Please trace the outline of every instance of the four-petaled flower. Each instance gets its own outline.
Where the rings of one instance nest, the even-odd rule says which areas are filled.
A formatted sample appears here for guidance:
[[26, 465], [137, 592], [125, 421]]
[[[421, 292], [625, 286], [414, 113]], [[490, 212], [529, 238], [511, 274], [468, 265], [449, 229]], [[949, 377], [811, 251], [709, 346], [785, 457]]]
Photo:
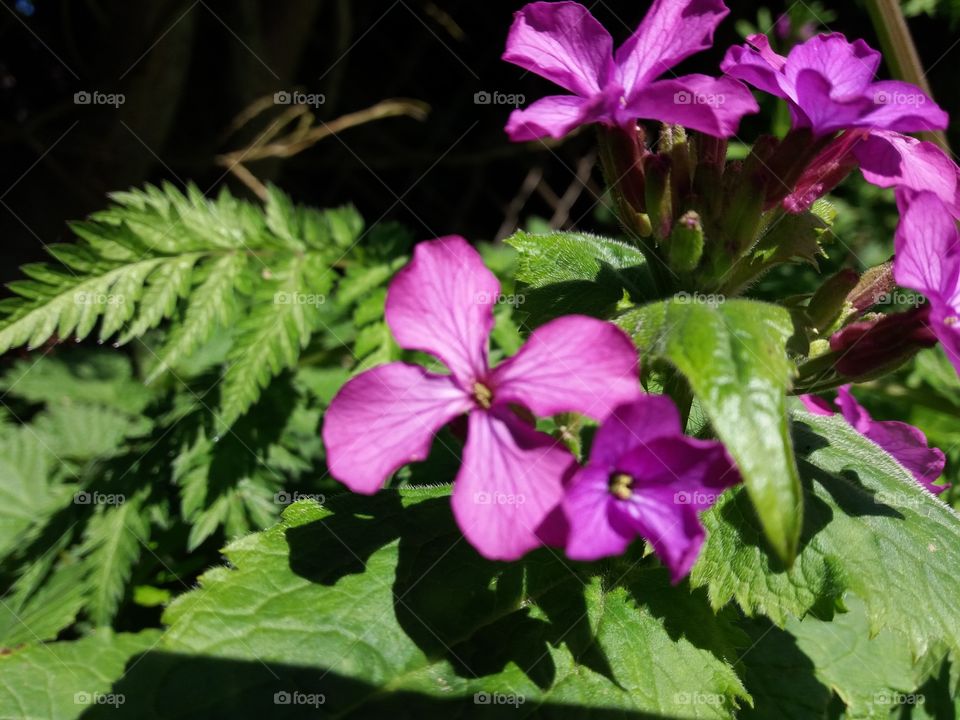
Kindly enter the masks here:
[[794, 47], [786, 57], [774, 52], [766, 35], [750, 35], [746, 45], [729, 48], [720, 68], [729, 76], [746, 82], [760, 90], [787, 100], [795, 129], [808, 128], [817, 138], [850, 128], [917, 132], [941, 129], [947, 126], [948, 116], [939, 106], [916, 86], [902, 81], [873, 81], [882, 56], [861, 40], [850, 43], [841, 33], [830, 33], [816, 36]]
[[513, 111], [506, 128], [513, 141], [524, 141], [549, 136], [561, 138], [577, 126], [594, 123], [630, 128], [641, 118], [682, 125], [709, 134], [726, 137], [734, 134], [742, 116], [759, 110], [748, 89], [739, 82], [696, 74], [657, 80], [685, 58], [711, 46], [714, 29], [729, 11], [721, 0], [656, 0], [639, 28], [614, 54], [612, 37], [584, 6], [574, 2], [534, 2], [516, 13], [503, 59], [542, 76], [574, 94], [544, 97], [525, 109]]
[[[938, 449], [929, 447], [927, 439], [920, 429], [899, 421], [876, 421], [853, 396], [848, 385], [838, 389], [836, 404], [846, 421], [856, 430], [888, 453], [913, 475], [919, 484], [935, 495], [946, 490], [949, 486], [932, 484], [942, 475], [945, 464], [945, 455]], [[811, 413], [824, 416], [831, 416], [837, 413], [832, 403], [821, 398], [808, 395], [800, 398]]]
[[563, 508], [569, 527], [565, 553], [573, 559], [592, 560], [623, 553], [635, 538], [643, 537], [669, 569], [674, 583], [685, 577], [695, 563], [706, 534], [698, 513], [712, 506], [721, 492], [740, 481], [740, 475], [720, 442], [694, 439], [683, 435], [680, 417], [674, 403], [667, 397], [647, 395], [620, 407], [604, 422], [596, 433], [588, 463], [572, 479], [563, 502]]
[[574, 411], [601, 420], [616, 406], [639, 395], [637, 351], [628, 337], [613, 324], [582, 316], [566, 316], [535, 329], [518, 353], [491, 370], [488, 365], [488, 338], [493, 325], [493, 307], [500, 294], [499, 282], [464, 238], [450, 236], [417, 245], [413, 261], [392, 280], [386, 303], [386, 319], [400, 347], [433, 354], [449, 368], [450, 375], [432, 374], [421, 367], [397, 362], [377, 367], [353, 377], [336, 395], [325, 415], [323, 433], [330, 473], [357, 493], [374, 494], [400, 466], [426, 458], [435, 433], [456, 417], [468, 414], [467, 440], [452, 496], [453, 511], [464, 536], [487, 558], [511, 560], [542, 544], [556, 532], [552, 525], [563, 494], [563, 483], [575, 467], [575, 458], [557, 441], [529, 425], [513, 409], [520, 406], [539, 417]]
[[902, 214], [895, 238], [894, 276], [898, 284], [924, 294], [930, 304], [929, 325], [940, 341], [952, 363], [960, 374], [960, 234], [950, 209], [933, 192], [923, 192], [910, 195]]

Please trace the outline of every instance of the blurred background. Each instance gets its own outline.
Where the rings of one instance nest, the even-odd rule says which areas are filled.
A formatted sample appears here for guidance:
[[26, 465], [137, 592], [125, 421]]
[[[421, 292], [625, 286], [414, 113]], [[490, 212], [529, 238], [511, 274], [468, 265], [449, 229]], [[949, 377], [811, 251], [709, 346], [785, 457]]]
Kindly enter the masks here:
[[[226, 184], [236, 193], [253, 197], [259, 183], [275, 182], [300, 201], [324, 208], [352, 201], [367, 219], [400, 220], [422, 238], [455, 232], [477, 240], [494, 240], [527, 223], [610, 231], [589, 130], [559, 143], [510, 144], [503, 131], [512, 96], [521, 95], [529, 102], [553, 91], [549, 83], [499, 60], [512, 13], [524, 3], [455, 0], [175, 0], [4, 0], [0, 18], [0, 133], [4, 161], [0, 170], [0, 227], [4, 244], [3, 281], [16, 277], [18, 264], [43, 259], [43, 245], [70, 239], [65, 223], [102, 208], [110, 191], [167, 180], [181, 186], [190, 179], [210, 195]], [[689, 60], [680, 70], [715, 74], [724, 50], [756, 27], [772, 31], [784, 48], [814, 29], [828, 28], [878, 44], [865, 9], [855, 2], [770, 4], [730, 1], [732, 13], [722, 27], [713, 50]], [[960, 109], [960, 91], [954, 77], [960, 49], [956, 32], [960, 1], [912, 0], [904, 4], [937, 100], [954, 116]], [[601, 0], [587, 5], [620, 42], [635, 27], [648, 5], [634, 0]], [[862, 223], [849, 222], [845, 242], [855, 248], [879, 241], [880, 248], [856, 253], [866, 262], [883, 260], [885, 239], [858, 237]], [[866, 212], [875, 200], [882, 215], [887, 197], [864, 190], [851, 203]], [[744, 123], [743, 141], [770, 127], [772, 107], [766, 115]], [[311, 104], [298, 110], [283, 101], [299, 97]], [[259, 139], [270, 146], [262, 153], [250, 147]], [[305, 143], [291, 143], [296, 132], [307, 133]], [[377, 104], [398, 97], [416, 103]], [[777, 19], [788, 10], [792, 23]]]

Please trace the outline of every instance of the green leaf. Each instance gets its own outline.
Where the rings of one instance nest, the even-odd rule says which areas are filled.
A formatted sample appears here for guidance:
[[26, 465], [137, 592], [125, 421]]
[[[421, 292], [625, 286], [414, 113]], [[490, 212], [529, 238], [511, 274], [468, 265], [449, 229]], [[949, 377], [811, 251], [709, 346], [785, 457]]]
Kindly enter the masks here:
[[710, 535], [692, 575], [692, 584], [707, 587], [714, 607], [721, 607], [734, 598], [748, 614], [764, 613], [781, 626], [812, 611], [824, 618], [848, 590], [864, 601], [871, 634], [890, 628], [901, 633], [915, 656], [919, 657], [941, 643], [955, 652], [960, 648], [960, 628], [946, 599], [960, 596], [960, 516], [920, 486], [896, 461], [837, 417], [821, 417], [799, 412], [795, 419], [796, 444], [802, 472], [807, 510], [798, 558], [790, 569], [784, 569], [762, 549], [757, 520], [743, 492], [726, 493], [703, 518]]
[[86, 600], [86, 587], [83, 581], [83, 568], [77, 563], [55, 568], [39, 588], [34, 587], [36, 579], [29, 572], [14, 584], [9, 593], [0, 604], [0, 648], [13, 648], [23, 644], [31, 644], [55, 639], [60, 631], [72, 625]]
[[[731, 666], [740, 637], [726, 618], [713, 615], [701, 594], [671, 586], [666, 572], [638, 557], [620, 559], [602, 569], [570, 566], [546, 549], [514, 565], [485, 562], [466, 544], [452, 523], [448, 500], [439, 489], [414, 488], [400, 494], [384, 492], [373, 498], [340, 495], [324, 507], [302, 502], [288, 508], [282, 525], [236, 541], [225, 550], [232, 567], [210, 570], [201, 579], [201, 588], [174, 601], [164, 616], [170, 625], [161, 644], [138, 663], [114, 690], [126, 694], [130, 714], [146, 718], [162, 693], [166, 713], [278, 716], [273, 694], [293, 691], [324, 696], [323, 712], [338, 716], [382, 716], [391, 710], [422, 717], [448, 716], [478, 693], [502, 693], [547, 717], [577, 716], [598, 708], [625, 714], [729, 718], [746, 696]], [[182, 682], [187, 677], [202, 678], [202, 682]]]
[[122, 674], [131, 657], [146, 650], [156, 643], [160, 631], [147, 630], [136, 634], [117, 634], [102, 629], [81, 640], [45, 645], [32, 645], [5, 655], [0, 654], [0, 708], [5, 716], [26, 720], [70, 720], [99, 707], [105, 707], [115, 713], [128, 698], [119, 699], [110, 695], [111, 686]]
[[557, 232], [540, 235], [520, 231], [505, 240], [519, 252], [518, 282], [525, 283], [517, 291], [525, 299], [520, 309], [529, 314], [533, 324], [538, 324], [562, 315], [577, 313], [603, 318], [610, 317], [625, 294], [635, 303], [653, 299], [654, 286], [642, 254], [636, 247], [621, 242], [587, 234]]
[[58, 402], [51, 404], [33, 420], [33, 431], [44, 444], [59, 460], [84, 461], [109, 457], [124, 452], [124, 440], [146, 434], [152, 427], [152, 423], [143, 416], [129, 414], [107, 407], [84, 403]]
[[126, 585], [144, 546], [149, 540], [150, 525], [143, 513], [143, 492], [114, 506], [105, 505], [98, 507], [97, 512], [86, 525], [84, 541], [79, 551], [85, 556], [84, 562], [87, 573], [87, 582], [90, 588], [87, 606], [91, 618], [96, 625], [109, 625], [112, 621], [126, 590]]
[[667, 360], [684, 374], [716, 433], [736, 461], [771, 546], [783, 561], [789, 564], [795, 556], [801, 528], [802, 496], [789, 430], [785, 396], [795, 369], [786, 354], [786, 343], [793, 330], [788, 311], [775, 306], [748, 300], [708, 303], [695, 296], [647, 306], [623, 315], [618, 321], [644, 353]]

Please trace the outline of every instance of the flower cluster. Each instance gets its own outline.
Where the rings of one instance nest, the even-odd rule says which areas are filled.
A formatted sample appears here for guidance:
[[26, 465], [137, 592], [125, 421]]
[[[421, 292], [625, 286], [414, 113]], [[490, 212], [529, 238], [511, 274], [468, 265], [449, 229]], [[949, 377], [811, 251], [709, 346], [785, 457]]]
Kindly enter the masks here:
[[[390, 284], [385, 318], [401, 347], [433, 354], [449, 369], [449, 374], [434, 374], [417, 365], [391, 362], [353, 377], [334, 398], [325, 416], [323, 435], [331, 474], [355, 492], [373, 494], [400, 466], [425, 459], [436, 432], [459, 416], [467, 415], [467, 439], [452, 496], [453, 513], [465, 537], [488, 559], [512, 560], [543, 544], [566, 546], [572, 557], [596, 557], [621, 552], [637, 535], [648, 539], [678, 579], [688, 572], [705, 535], [695, 513], [713, 503], [699, 497], [704, 492], [716, 493], [739, 479], [720, 443], [685, 439], [672, 401], [640, 394], [637, 353], [630, 339], [613, 324], [582, 316], [565, 316], [535, 329], [518, 353], [491, 369], [488, 362], [488, 339], [493, 323], [493, 299], [499, 296], [499, 282], [464, 238], [448, 237], [418, 244], [413, 260]], [[535, 429], [530, 415], [542, 417], [574, 411], [603, 422], [588, 467], [578, 472], [575, 458], [560, 441]]]
[[[568, 90], [512, 112], [505, 130], [515, 142], [565, 136], [580, 125], [601, 125], [601, 153], [621, 219], [647, 258], [663, 297], [682, 297], [709, 287], [720, 297], [737, 294], [775, 263], [794, 258], [795, 248], [766, 247], [750, 257], [764, 231], [788, 213], [803, 213], [857, 168], [874, 185], [894, 189], [901, 214], [894, 265], [863, 276], [843, 272], [810, 299], [807, 331], [830, 336], [825, 359], [810, 354], [811, 373], [827, 366], [835, 382], [813, 382], [812, 388], [835, 387], [886, 368], [939, 340], [960, 373], [960, 169], [938, 145], [903, 134], [944, 129], [948, 116], [925, 92], [905, 82], [876, 80], [881, 54], [840, 34], [799, 33], [802, 41], [782, 56], [762, 34], [728, 50], [721, 64], [723, 76], [691, 75], [664, 77], [684, 59], [711, 46], [714, 30], [729, 11], [721, 0], [656, 0], [635, 32], [614, 52], [612, 38], [585, 7], [575, 2], [533, 2], [516, 13], [503, 58]], [[376, 493], [401, 466], [426, 459], [438, 430], [466, 416], [466, 440], [452, 494], [453, 515], [467, 540], [486, 558], [511, 561], [542, 545], [561, 546], [572, 559], [589, 560], [620, 554], [638, 537], [645, 539], [678, 581], [691, 570], [706, 535], [698, 516], [741, 476], [721, 443], [687, 437], [673, 400], [640, 391], [636, 347], [616, 325], [574, 314], [540, 325], [517, 353], [491, 368], [488, 346], [499, 283], [465, 239], [452, 236], [418, 244], [412, 261], [390, 284], [385, 318], [401, 348], [433, 355], [448, 372], [430, 373], [422, 366], [396, 362], [359, 373], [340, 390], [325, 415], [323, 434], [330, 473], [357, 493]], [[810, 412], [842, 415], [852, 426], [899, 461], [921, 485], [936, 494], [945, 458], [917, 429], [899, 422], [875, 422], [844, 385], [835, 405], [809, 395], [802, 397]], [[759, 110], [748, 85], [786, 102], [793, 124], [786, 138], [761, 137], [744, 162], [726, 162], [726, 143], [745, 115]], [[537, 429], [537, 421], [563, 413], [577, 413], [599, 422], [587, 462], [581, 466], [563, 441]], [[865, 315], [895, 283], [924, 294], [929, 304], [905, 314]], [[639, 120], [658, 120], [664, 127], [655, 152], [648, 145]]]

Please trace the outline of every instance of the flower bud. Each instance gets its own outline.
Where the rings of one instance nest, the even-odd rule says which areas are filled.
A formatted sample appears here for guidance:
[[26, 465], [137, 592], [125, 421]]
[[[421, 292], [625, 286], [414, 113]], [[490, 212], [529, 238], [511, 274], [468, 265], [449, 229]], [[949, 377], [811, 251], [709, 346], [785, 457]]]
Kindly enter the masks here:
[[673, 271], [680, 273], [691, 272], [697, 268], [703, 255], [704, 243], [704, 236], [700, 216], [694, 211], [687, 211], [676, 223], [671, 234], [667, 248], [668, 264]]

